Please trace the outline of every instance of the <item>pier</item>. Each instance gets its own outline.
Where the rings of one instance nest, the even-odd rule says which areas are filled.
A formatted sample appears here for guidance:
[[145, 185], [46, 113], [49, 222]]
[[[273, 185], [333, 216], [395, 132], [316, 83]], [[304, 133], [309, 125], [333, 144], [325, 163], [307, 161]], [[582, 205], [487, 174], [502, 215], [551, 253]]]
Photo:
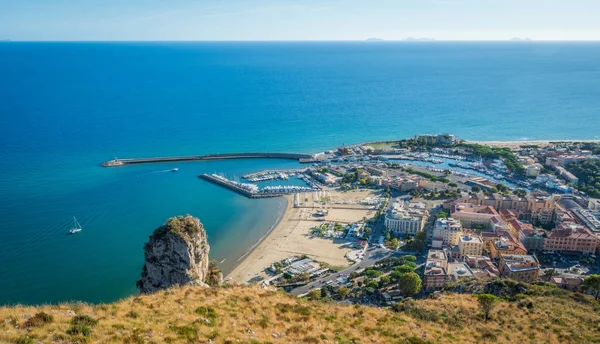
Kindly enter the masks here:
[[285, 195], [284, 193], [260, 193], [242, 187], [236, 184], [235, 183], [224, 178], [220, 178], [212, 175], [206, 174], [198, 175], [198, 178], [206, 180], [229, 189], [249, 198], [258, 198], [279, 197]]
[[201, 161], [231, 159], [265, 158], [278, 159], [286, 159], [297, 160], [302, 163], [309, 163], [317, 161], [314, 156], [310, 154], [292, 153], [226, 153], [224, 154], [211, 154], [191, 156], [160, 157], [148, 158], [138, 158], [116, 159], [107, 161], [102, 163], [101, 166], [106, 167], [115, 167], [133, 164], [155, 163], [172, 162]]

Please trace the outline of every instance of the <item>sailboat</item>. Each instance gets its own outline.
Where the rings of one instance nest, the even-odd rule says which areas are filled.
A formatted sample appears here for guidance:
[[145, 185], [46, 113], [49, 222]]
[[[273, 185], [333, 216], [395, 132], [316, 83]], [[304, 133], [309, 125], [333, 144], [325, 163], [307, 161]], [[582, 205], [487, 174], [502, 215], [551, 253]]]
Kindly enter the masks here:
[[73, 227], [70, 231], [69, 229], [69, 234], [74, 234], [79, 232], [82, 231], [82, 227], [81, 226], [75, 217], [73, 218], [74, 222], [74, 229]]

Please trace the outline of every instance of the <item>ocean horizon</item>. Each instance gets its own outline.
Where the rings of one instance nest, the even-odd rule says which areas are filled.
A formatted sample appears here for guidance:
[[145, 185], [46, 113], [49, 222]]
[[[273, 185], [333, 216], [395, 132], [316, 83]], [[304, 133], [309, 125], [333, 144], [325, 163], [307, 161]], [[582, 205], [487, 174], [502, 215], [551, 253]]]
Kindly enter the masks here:
[[[388, 42], [374, 42], [10, 42], [0, 45], [0, 129], [0, 304], [36, 304], [78, 300], [95, 303], [109, 302], [134, 294], [143, 263], [143, 247], [152, 231], [172, 216], [190, 214], [199, 218], [207, 231], [212, 259], [220, 261], [227, 272], [276, 224], [286, 206], [283, 199], [249, 199], [197, 178], [200, 173], [222, 173], [231, 178], [264, 169], [299, 168], [298, 161], [257, 159], [154, 164], [104, 168], [99, 163], [115, 158], [145, 157], [257, 151], [312, 153], [359, 142], [400, 139], [423, 133], [451, 133], [466, 140], [511, 141], [570, 139], [600, 140], [600, 42]], [[84, 229], [79, 235], [66, 235], [75, 215]]]

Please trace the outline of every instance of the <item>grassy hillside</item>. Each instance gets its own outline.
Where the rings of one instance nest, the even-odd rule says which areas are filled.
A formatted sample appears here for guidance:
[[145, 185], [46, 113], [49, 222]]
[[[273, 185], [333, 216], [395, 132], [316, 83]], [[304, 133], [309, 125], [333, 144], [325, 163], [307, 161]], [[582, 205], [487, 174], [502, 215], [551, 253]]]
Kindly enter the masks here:
[[79, 342], [102, 343], [114, 342], [135, 343], [196, 343], [200, 342], [265, 343], [367, 343], [589, 343], [600, 342], [600, 306], [588, 296], [568, 293], [548, 287], [540, 287], [497, 304], [489, 322], [484, 321], [474, 295], [446, 293], [435, 299], [404, 302], [397, 310], [307, 301], [279, 292], [253, 287], [232, 286], [206, 290], [199, 287], [184, 287], [154, 294], [128, 298], [115, 303], [102, 305], [64, 304], [53, 306], [0, 308], [0, 342], [15, 343], [68, 343]]

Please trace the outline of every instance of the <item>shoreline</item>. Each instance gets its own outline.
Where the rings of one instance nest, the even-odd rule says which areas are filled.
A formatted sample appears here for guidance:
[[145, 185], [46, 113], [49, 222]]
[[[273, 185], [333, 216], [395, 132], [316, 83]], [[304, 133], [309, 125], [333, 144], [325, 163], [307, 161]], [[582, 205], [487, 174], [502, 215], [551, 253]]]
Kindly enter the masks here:
[[264, 245], [267, 239], [277, 232], [281, 231], [283, 228], [283, 220], [288, 219], [293, 208], [293, 201], [289, 195], [282, 196], [282, 198], [285, 199], [286, 205], [284, 210], [275, 224], [271, 228], [268, 232], [263, 235], [247, 252], [239, 258], [237, 259], [237, 263], [229, 273], [224, 277], [224, 281], [230, 280], [234, 274], [239, 274], [242, 266], [252, 257], [253, 253]]

